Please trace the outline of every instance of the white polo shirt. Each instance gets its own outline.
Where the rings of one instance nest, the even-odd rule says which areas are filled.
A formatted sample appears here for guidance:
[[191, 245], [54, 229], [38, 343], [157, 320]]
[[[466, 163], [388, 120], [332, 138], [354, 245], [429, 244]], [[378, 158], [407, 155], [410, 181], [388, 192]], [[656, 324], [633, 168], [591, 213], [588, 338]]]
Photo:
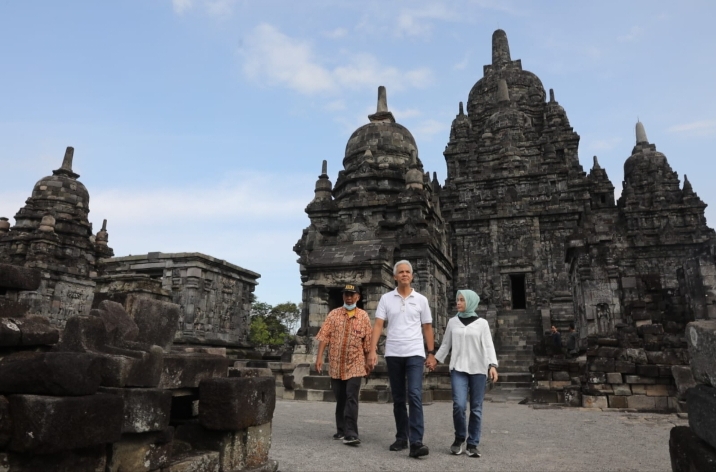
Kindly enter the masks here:
[[383, 295], [380, 300], [374, 318], [387, 321], [387, 329], [385, 357], [403, 357], [418, 356], [425, 357], [422, 325], [432, 323], [432, 317], [427, 298], [414, 290], [405, 298], [401, 296], [397, 289]]

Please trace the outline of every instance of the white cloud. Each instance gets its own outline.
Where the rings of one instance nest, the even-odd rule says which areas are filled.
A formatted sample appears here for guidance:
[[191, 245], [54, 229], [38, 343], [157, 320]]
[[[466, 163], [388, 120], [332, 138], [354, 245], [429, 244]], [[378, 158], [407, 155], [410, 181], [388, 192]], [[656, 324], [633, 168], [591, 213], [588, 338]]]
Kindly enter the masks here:
[[695, 136], [710, 136], [716, 134], [716, 120], [703, 120], [699, 121], [671, 126], [668, 130], [669, 132]]
[[642, 36], [644, 32], [643, 28], [639, 26], [633, 26], [627, 34], [618, 37], [617, 39], [622, 42], [630, 42], [635, 40]]
[[323, 35], [326, 37], [333, 39], [338, 39], [347, 36], [348, 31], [344, 28], [336, 28], [336, 29], [329, 31], [324, 32]]
[[622, 141], [622, 139], [618, 137], [612, 137], [610, 138], [597, 139], [596, 141], [587, 142], [585, 147], [590, 148], [595, 151], [606, 151], [611, 150], [617, 147]]
[[447, 8], [445, 4], [441, 3], [430, 3], [419, 9], [406, 9], [400, 12], [398, 16], [395, 32], [396, 36], [424, 36], [430, 34], [432, 26], [428, 20], [457, 21], [460, 17], [456, 12]]
[[340, 99], [336, 100], [334, 100], [330, 102], [324, 106], [324, 109], [328, 111], [341, 111], [346, 109], [346, 104], [344, 100]]
[[193, 4], [193, 0], [172, 0], [172, 4], [174, 12], [180, 15], [191, 8]]
[[324, 92], [335, 93], [345, 89], [354, 89], [372, 88], [382, 84], [393, 90], [398, 90], [408, 87], [425, 87], [433, 81], [433, 75], [429, 68], [419, 68], [403, 72], [395, 67], [383, 66], [372, 54], [362, 53], [346, 57], [346, 63], [330, 69], [319, 62], [310, 43], [287, 36], [271, 25], [261, 24], [255, 28], [252, 34], [247, 40], [243, 51], [244, 60], [244, 73], [249, 79], [259, 83], [284, 86], [304, 94], [314, 94]]
[[399, 121], [411, 118], [417, 117], [422, 115], [422, 112], [419, 110], [414, 108], [406, 109], [395, 109], [388, 107], [393, 114], [397, 121]]

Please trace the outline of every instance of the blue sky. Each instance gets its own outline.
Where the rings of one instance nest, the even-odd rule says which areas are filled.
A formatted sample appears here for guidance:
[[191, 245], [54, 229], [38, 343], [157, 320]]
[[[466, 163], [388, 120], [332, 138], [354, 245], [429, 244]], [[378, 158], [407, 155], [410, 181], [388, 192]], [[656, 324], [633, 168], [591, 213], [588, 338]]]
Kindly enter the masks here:
[[[202, 252], [263, 274], [255, 294], [265, 302], [301, 301], [300, 277], [292, 248], [309, 222], [305, 212], [324, 158], [333, 183], [340, 168], [348, 136], [374, 112], [378, 85], [387, 86], [389, 109], [414, 134], [424, 166], [443, 181], [446, 173], [443, 151], [448, 139], [450, 122], [491, 59], [491, 34], [497, 27], [507, 31], [513, 59], [521, 59], [524, 68], [538, 75], [566, 110], [573, 128], [581, 135], [580, 160], [587, 171], [595, 154], [619, 192], [625, 160], [631, 153], [637, 116], [645, 125], [649, 139], [664, 153], [681, 179], [685, 173], [704, 202], [716, 206], [716, 186], [711, 183], [716, 167], [716, 68], [714, 64], [716, 4], [707, 1], [531, 2], [479, 0], [428, 1], [316, 0], [125, 0], [120, 2], [29, 0], [0, 2], [0, 215], [12, 218], [29, 195], [35, 182], [60, 166], [65, 146], [75, 146], [74, 168], [90, 192], [90, 218], [97, 231], [107, 217], [110, 243], [118, 256], [151, 252]], [[706, 217], [713, 227], [716, 214], [709, 206]]]

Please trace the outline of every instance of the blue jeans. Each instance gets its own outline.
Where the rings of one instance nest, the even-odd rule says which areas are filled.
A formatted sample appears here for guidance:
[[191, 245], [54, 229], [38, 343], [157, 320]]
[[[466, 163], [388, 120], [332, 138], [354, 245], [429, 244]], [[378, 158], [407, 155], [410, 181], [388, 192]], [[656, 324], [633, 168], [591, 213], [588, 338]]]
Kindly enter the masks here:
[[[454, 370], [450, 370], [453, 404], [453, 417], [456, 440], [465, 441], [467, 431], [467, 444], [475, 446], [479, 444], [481, 432], [481, 426], [482, 406], [485, 392], [487, 376], [483, 374], [469, 374]], [[470, 397], [470, 411], [469, 426], [466, 422], [466, 411], [468, 392]]]
[[[421, 356], [413, 356], [409, 357], [385, 357], [387, 366], [393, 402], [393, 411], [396, 424], [396, 440], [407, 441], [411, 444], [422, 443], [424, 431], [424, 425], [422, 403], [422, 389], [424, 365], [425, 359]], [[406, 407], [406, 393], [409, 406], [409, 415]]]

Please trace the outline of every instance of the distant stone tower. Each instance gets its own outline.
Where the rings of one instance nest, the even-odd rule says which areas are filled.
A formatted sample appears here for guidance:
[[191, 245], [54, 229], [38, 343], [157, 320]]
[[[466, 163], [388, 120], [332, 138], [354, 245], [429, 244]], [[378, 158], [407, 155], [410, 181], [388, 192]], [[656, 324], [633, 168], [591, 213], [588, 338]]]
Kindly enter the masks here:
[[[677, 175], [670, 166], [665, 155], [657, 151], [655, 145], [649, 143], [642, 122], [636, 124], [636, 142], [631, 155], [625, 162], [623, 188], [616, 207], [593, 204], [582, 220], [578, 231], [569, 238], [567, 257], [581, 335], [610, 333], [618, 326], [662, 325], [665, 332], [683, 334], [686, 322], [716, 316], [716, 296], [715, 233], [706, 224], [704, 213], [706, 205], [696, 194], [685, 175], [682, 189]], [[602, 172], [607, 183], [606, 175], [595, 160], [595, 167], [590, 174], [590, 180], [595, 181], [594, 175]]]
[[395, 287], [392, 270], [394, 263], [402, 259], [410, 260], [414, 269], [414, 287], [429, 299], [438, 336], [442, 334], [447, 318], [448, 286], [452, 271], [445, 224], [441, 216], [435, 188], [418, 157], [416, 142], [407, 129], [396, 122], [388, 108], [385, 87], [379, 87], [377, 112], [369, 116], [370, 123], [358, 128], [348, 140], [343, 161], [344, 170], [339, 172], [336, 184], [332, 186], [327, 174], [327, 162], [323, 161], [322, 172], [316, 183], [315, 196], [305, 209], [311, 222], [294, 248], [299, 257], [303, 294], [304, 314], [299, 334], [315, 335], [330, 310], [342, 305], [341, 288], [346, 283], [354, 283], [361, 286], [361, 305], [373, 316], [380, 296]]
[[[469, 92], [466, 115], [461, 102], [444, 154], [447, 166], [447, 179], [440, 193], [442, 213], [450, 228], [454, 273], [450, 293], [460, 288], [471, 288], [481, 295], [484, 308], [497, 314], [497, 354], [523, 350], [526, 357], [532, 353], [525, 348], [541, 338], [542, 322], [565, 327], [573, 318], [573, 306], [564, 255], [567, 236], [575, 230], [580, 217], [590, 200], [590, 183], [578, 160], [579, 135], [572, 129], [566, 114], [550, 89], [548, 101], [541, 81], [533, 73], [523, 70], [521, 60], [512, 60], [505, 31], [496, 30], [492, 39], [492, 63], [484, 67], [484, 75]], [[526, 359], [522, 371], [530, 364]]]
[[22, 292], [31, 306], [31, 313], [47, 315], [53, 324], [63, 328], [65, 320], [72, 316], [88, 314], [92, 304], [95, 282], [91, 280], [96, 274], [96, 261], [101, 257], [112, 257], [114, 252], [108, 245], [108, 235], [105, 223], [95, 239], [92, 233], [92, 224], [88, 221], [89, 207], [89, 193], [72, 168], [74, 148], [67, 147], [61, 168], [53, 171], [53, 175], [43, 178], [36, 183], [31, 195], [15, 216], [16, 224], [8, 230], [0, 230], [0, 261], [20, 266], [40, 269], [42, 273], [42, 284], [36, 292]]

